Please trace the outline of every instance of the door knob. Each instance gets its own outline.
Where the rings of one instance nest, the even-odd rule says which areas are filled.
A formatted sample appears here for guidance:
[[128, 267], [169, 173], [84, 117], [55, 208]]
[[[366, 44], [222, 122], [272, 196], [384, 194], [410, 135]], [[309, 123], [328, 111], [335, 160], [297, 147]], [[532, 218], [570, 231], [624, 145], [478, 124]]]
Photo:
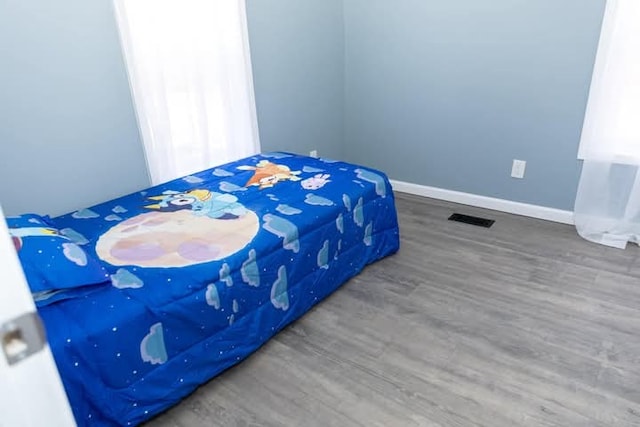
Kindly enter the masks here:
[[15, 364], [27, 358], [43, 349], [45, 345], [46, 341], [44, 330], [41, 320], [36, 312], [24, 314], [5, 323], [0, 326], [0, 334], [3, 352], [9, 365]]

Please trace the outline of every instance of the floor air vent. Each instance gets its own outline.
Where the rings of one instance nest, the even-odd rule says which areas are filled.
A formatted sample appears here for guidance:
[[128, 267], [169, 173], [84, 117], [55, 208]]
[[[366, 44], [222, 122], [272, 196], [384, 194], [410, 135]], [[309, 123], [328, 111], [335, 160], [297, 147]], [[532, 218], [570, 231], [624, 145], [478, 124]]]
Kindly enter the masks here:
[[493, 220], [472, 216], [457, 213], [453, 213], [448, 219], [452, 221], [460, 222], [473, 225], [482, 227], [489, 228], [493, 225], [495, 221]]

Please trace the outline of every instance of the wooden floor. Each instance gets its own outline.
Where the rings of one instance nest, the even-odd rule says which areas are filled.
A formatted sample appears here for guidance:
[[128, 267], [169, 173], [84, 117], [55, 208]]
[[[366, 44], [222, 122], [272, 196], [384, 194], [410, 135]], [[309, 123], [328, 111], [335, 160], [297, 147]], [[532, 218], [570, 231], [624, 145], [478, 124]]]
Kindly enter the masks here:
[[[405, 195], [396, 196], [402, 234], [401, 252], [368, 268], [238, 366], [206, 384], [184, 402], [153, 420], [149, 426], [527, 426], [640, 426], [640, 249], [634, 245], [623, 251], [593, 245], [578, 238], [573, 227]], [[497, 221], [490, 230], [445, 220], [453, 211], [491, 217]]]

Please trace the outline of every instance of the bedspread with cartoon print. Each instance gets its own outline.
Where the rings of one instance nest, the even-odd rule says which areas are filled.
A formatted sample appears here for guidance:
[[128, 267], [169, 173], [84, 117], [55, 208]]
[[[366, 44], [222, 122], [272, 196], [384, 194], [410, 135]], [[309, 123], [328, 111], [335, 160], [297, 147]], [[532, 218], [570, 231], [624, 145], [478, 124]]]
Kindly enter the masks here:
[[110, 276], [111, 281], [39, 308], [78, 425], [136, 425], [171, 406], [217, 374], [244, 359], [278, 331], [296, 319], [368, 264], [398, 250], [399, 236], [393, 193], [384, 173], [346, 163], [282, 153], [271, 153], [254, 156], [50, 220], [57, 228], [68, 230], [89, 255], [99, 260]]

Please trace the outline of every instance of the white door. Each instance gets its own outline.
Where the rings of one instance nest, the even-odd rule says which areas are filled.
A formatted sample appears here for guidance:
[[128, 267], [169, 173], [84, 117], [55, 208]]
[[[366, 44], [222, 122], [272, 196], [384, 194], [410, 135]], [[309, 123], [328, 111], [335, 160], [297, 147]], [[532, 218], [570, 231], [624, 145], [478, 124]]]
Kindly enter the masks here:
[[71, 426], [75, 424], [61, 381], [48, 345], [39, 332], [37, 327], [39, 320], [8, 230], [3, 213], [0, 206], [0, 378], [0, 427], [29, 426]]

